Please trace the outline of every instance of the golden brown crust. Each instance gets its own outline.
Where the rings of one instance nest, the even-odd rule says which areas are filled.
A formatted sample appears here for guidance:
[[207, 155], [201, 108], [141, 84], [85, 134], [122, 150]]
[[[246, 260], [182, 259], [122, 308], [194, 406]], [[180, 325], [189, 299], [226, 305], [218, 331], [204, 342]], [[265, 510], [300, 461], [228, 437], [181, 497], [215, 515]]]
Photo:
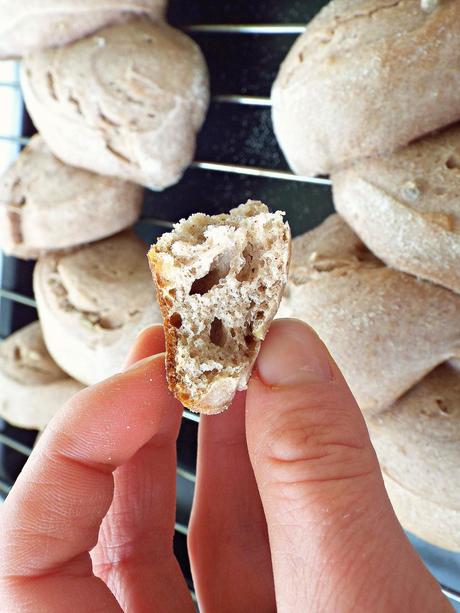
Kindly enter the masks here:
[[157, 297], [163, 319], [166, 351], [166, 357], [165, 361], [166, 367], [166, 372], [169, 390], [182, 402], [182, 396], [178, 388], [175, 373], [175, 355], [177, 343], [177, 334], [174, 327], [171, 324], [168, 315], [168, 307], [163, 289], [164, 285], [163, 279], [161, 275], [159, 263], [155, 257], [156, 252], [153, 246], [149, 251], [148, 258], [150, 268], [157, 287]]

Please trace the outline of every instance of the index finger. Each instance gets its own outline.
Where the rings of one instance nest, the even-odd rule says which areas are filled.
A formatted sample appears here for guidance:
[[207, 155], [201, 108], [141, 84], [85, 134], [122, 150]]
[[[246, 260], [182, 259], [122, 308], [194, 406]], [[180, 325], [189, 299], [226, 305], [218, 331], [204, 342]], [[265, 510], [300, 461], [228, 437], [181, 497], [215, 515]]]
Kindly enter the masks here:
[[[181, 407], [167, 389], [164, 370], [164, 355], [158, 355], [125, 372], [82, 392], [73, 398], [49, 425], [6, 501], [0, 519], [0, 575], [4, 581], [16, 581], [26, 577], [40, 577], [59, 574], [66, 577], [68, 584], [73, 576], [78, 584], [74, 597], [81, 600], [81, 579], [91, 577], [94, 582], [100, 582], [93, 575], [88, 551], [96, 545], [100, 523], [108, 510], [113, 496], [113, 481], [112, 472], [130, 458], [153, 437], [162, 442], [175, 437], [181, 415]], [[93, 593], [88, 610], [106, 610], [108, 594], [100, 592], [101, 602], [97, 604]], [[111, 594], [101, 581], [100, 588]]]

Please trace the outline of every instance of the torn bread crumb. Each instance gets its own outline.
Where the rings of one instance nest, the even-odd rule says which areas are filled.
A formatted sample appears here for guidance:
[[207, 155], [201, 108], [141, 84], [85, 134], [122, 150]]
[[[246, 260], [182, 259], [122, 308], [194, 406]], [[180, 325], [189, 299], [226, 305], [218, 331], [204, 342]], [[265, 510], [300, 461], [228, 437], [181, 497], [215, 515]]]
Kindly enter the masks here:
[[264, 203], [250, 200], [227, 214], [213, 216], [197, 213], [177, 224], [172, 232], [163, 235], [149, 251], [149, 261], [156, 284], [165, 327], [167, 376], [170, 389], [185, 406], [194, 411], [209, 414], [219, 413], [228, 408], [237, 390], [245, 389], [262, 341], [277, 311], [287, 278], [290, 253], [290, 230], [280, 211], [271, 214]]

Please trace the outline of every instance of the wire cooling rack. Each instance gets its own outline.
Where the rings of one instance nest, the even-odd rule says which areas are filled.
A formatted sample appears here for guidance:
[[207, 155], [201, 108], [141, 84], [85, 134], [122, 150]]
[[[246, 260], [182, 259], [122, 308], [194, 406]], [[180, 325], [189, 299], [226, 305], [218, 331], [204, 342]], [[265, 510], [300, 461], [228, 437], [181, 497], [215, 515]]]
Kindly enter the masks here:
[[[266, 201], [271, 207], [285, 210], [294, 235], [314, 227], [333, 210], [329, 179], [294, 175], [287, 167], [273, 134], [270, 118], [270, 88], [280, 63], [297, 36], [303, 32], [306, 23], [326, 2], [317, 0], [306, 3], [300, 0], [280, 1], [271, 9], [264, 0], [248, 3], [243, 0], [216, 3], [212, 0], [195, 3], [172, 0], [169, 13], [169, 22], [181, 28], [196, 40], [205, 53], [211, 73], [212, 100], [208, 118], [198, 140], [196, 158], [179, 184], [161, 193], [146, 192], [143, 215], [136, 229], [147, 241], [151, 241], [181, 218], [197, 211], [212, 213], [225, 211], [250, 197]], [[4, 337], [37, 317], [32, 289], [32, 264], [3, 256], [0, 265], [0, 336]], [[196, 439], [199, 416], [185, 410], [178, 445], [177, 487], [178, 491], [175, 550], [191, 589], [192, 585], [186, 550], [187, 523], [195, 484]], [[32, 449], [36, 433], [18, 429], [5, 423], [0, 432], [0, 494], [7, 495]], [[35, 130], [26, 112], [18, 129], [5, 129], [0, 116], [0, 163], [6, 147], [13, 156], [27, 143]], [[3, 105], [2, 91], [16, 92], [17, 102], [21, 106], [17, 70], [13, 70], [13, 77], [0, 81], [0, 105]], [[460, 603], [460, 592], [441, 584], [443, 590], [453, 603]]]

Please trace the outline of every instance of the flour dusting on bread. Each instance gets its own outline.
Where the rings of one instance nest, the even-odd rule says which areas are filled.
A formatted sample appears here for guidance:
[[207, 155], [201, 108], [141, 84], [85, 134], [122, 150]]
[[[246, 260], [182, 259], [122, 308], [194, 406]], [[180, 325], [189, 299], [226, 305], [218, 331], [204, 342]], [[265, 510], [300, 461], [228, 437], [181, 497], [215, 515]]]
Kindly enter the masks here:
[[237, 390], [245, 389], [262, 340], [277, 310], [287, 278], [290, 248], [290, 232], [281, 212], [270, 213], [266, 205], [256, 201], [249, 201], [226, 214], [209, 216], [200, 213], [178, 223], [172, 232], [162, 236], [149, 252], [149, 260], [158, 288], [158, 294], [164, 320], [167, 345], [167, 372], [170, 389], [183, 404], [193, 410], [205, 413], [219, 413], [227, 408]]

